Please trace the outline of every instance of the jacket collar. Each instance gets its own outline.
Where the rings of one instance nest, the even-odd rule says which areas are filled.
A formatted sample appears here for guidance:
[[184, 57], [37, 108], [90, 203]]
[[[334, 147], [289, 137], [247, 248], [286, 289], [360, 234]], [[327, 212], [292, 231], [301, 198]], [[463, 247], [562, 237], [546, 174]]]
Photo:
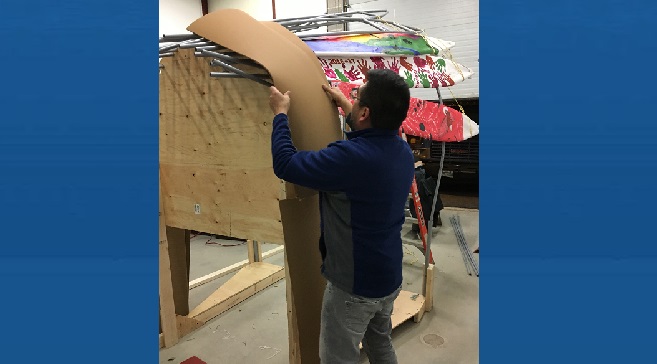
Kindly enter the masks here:
[[394, 130], [378, 128], [368, 128], [362, 130], [345, 132], [347, 139], [350, 140], [357, 137], [385, 136], [393, 136], [398, 135], [398, 130]]

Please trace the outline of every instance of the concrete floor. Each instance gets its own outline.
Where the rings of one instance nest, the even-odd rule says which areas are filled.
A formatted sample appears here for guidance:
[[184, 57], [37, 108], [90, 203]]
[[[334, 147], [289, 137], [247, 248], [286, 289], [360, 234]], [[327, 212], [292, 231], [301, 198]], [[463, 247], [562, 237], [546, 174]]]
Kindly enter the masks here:
[[[472, 247], [479, 242], [479, 211], [447, 207], [440, 213], [444, 224], [433, 234], [432, 249], [436, 263], [433, 310], [426, 313], [419, 324], [410, 319], [392, 331], [393, 342], [400, 363], [474, 364], [479, 362], [479, 278], [468, 275], [448, 217], [458, 214], [467, 243]], [[281, 280], [219, 316], [211, 320], [203, 327], [181, 339], [177, 345], [160, 351], [160, 364], [180, 363], [194, 355], [209, 364], [238, 363], [262, 363], [281, 364], [288, 363], [288, 347], [285, 290], [285, 281]], [[206, 243], [210, 236], [200, 235], [193, 238], [191, 244], [191, 279], [195, 279], [247, 258], [247, 247], [236, 241], [211, 239], [220, 244], [241, 244], [236, 246], [223, 246]], [[405, 245], [404, 272], [404, 290], [421, 293], [423, 256], [418, 249], [410, 245]], [[229, 275], [190, 290], [190, 308], [195, 307], [228, 279]], [[272, 264], [283, 265], [283, 253], [264, 260]], [[407, 239], [413, 239], [408, 222], [401, 234]], [[264, 244], [263, 252], [274, 248], [278, 245]], [[367, 357], [362, 353], [360, 363], [368, 363]], [[478, 254], [473, 254], [478, 263]]]

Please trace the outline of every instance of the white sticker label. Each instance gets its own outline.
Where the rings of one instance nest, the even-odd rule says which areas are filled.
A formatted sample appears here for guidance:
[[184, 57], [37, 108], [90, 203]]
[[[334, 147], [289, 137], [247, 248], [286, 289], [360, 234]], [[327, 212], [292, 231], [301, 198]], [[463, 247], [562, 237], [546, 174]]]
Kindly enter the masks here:
[[195, 204], [194, 206], [194, 210], [195, 214], [199, 214], [201, 213], [200, 204]]

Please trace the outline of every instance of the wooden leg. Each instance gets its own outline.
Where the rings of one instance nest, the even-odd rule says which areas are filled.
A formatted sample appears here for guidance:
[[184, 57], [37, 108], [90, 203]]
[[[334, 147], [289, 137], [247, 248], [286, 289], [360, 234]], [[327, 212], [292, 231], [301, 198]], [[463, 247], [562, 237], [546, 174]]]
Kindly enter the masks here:
[[425, 311], [431, 311], [433, 304], [433, 286], [434, 268], [434, 264], [429, 264], [427, 271], [426, 288], [425, 293], [426, 291], [425, 304]]
[[256, 251], [254, 257], [256, 262], [261, 262], [263, 261], [262, 246], [260, 242], [258, 241], [254, 241], [254, 247]]
[[247, 240], [246, 243], [248, 251], [248, 257], [249, 263], [254, 263], [255, 261], [254, 245], [254, 241], [252, 240]]
[[176, 344], [179, 340], [176, 317], [170, 266], [166, 228], [163, 211], [162, 199], [160, 194], [159, 211], [159, 285], [160, 311], [160, 316], [162, 324], [162, 332], [164, 339], [164, 347], [170, 347]]
[[291, 287], [290, 276], [287, 259], [287, 253], [285, 253], [285, 269], [286, 291], [288, 325], [289, 345], [289, 364], [299, 364], [301, 363], [297, 321], [296, 320], [296, 315]]
[[177, 315], [186, 316], [189, 312], [189, 281], [190, 259], [190, 231], [188, 230], [166, 226], [166, 236], [168, 244], [169, 259], [171, 271], [171, 276], [175, 306]]
[[247, 240], [247, 244], [248, 252], [249, 263], [260, 262], [264, 261], [263, 260], [262, 250], [261, 244], [260, 242], [251, 240]]

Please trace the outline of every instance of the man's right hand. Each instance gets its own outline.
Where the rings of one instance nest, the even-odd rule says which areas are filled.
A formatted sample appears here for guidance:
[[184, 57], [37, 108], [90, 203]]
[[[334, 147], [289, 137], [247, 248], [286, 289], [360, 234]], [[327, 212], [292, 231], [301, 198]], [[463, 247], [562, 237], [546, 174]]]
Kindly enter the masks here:
[[331, 100], [335, 102], [337, 106], [341, 107], [347, 116], [351, 111], [352, 107], [351, 103], [341, 91], [338, 87], [331, 87], [325, 84], [322, 84], [322, 88], [327, 94]]

